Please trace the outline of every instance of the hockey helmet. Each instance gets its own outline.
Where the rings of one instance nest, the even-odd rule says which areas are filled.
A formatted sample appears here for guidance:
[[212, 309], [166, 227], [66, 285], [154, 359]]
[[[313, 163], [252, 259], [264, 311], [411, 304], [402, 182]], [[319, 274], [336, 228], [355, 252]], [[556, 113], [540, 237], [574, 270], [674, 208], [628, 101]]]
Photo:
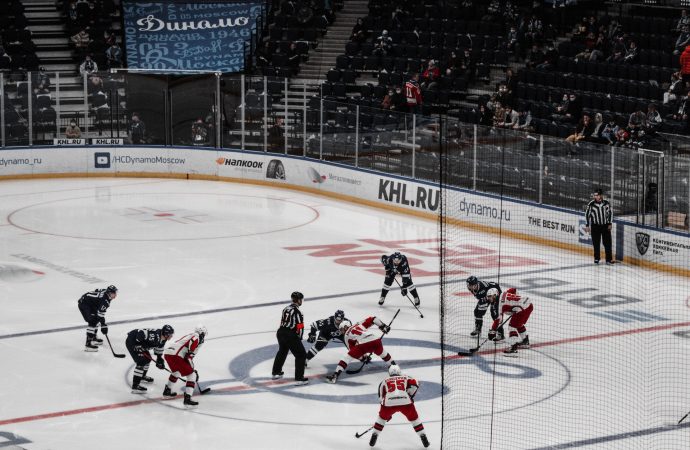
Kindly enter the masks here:
[[205, 338], [207, 334], [207, 329], [205, 326], [201, 325], [200, 325], [196, 327], [194, 331], [198, 334], [200, 339], [200, 343], [203, 343]]
[[497, 288], [491, 288], [487, 291], [486, 296], [486, 298], [489, 299], [489, 298], [494, 299], [498, 298], [499, 293]]
[[165, 336], [171, 336], [174, 334], [174, 330], [172, 326], [166, 324], [166, 325], [163, 326], [161, 330], [161, 334]]
[[469, 276], [466, 281], [468, 289], [472, 292], [476, 292], [478, 288], [479, 281], [476, 276]]
[[295, 291], [291, 293], [291, 298], [293, 302], [299, 301], [304, 299], [304, 295], [300, 292], [299, 291]]
[[344, 312], [341, 310], [337, 310], [334, 314], [334, 321], [338, 324], [342, 322], [344, 320], [345, 316]]
[[118, 291], [117, 287], [113, 285], [109, 285], [106, 289], [107, 294], [108, 293], [112, 292], [113, 293], [117, 293]]
[[402, 374], [400, 366], [395, 364], [391, 364], [388, 370], [389, 376], [398, 376]]
[[352, 324], [350, 320], [346, 319], [345, 319], [340, 323], [339, 328], [340, 332], [344, 335], [351, 326], [352, 328]]
[[399, 252], [394, 252], [392, 256], [393, 260], [402, 260], [402, 254]]

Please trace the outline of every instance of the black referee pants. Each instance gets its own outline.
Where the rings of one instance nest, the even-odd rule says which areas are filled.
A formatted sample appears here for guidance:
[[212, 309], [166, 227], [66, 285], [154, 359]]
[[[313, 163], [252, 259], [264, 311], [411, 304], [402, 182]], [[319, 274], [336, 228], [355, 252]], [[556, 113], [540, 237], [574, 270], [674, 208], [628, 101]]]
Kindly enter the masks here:
[[279, 346], [278, 352], [275, 357], [272, 371], [272, 375], [276, 375], [281, 373], [289, 350], [295, 358], [295, 380], [303, 380], [306, 360], [306, 352], [299, 336], [295, 331], [284, 327], [280, 327], [276, 334]]
[[608, 225], [591, 225], [591, 233], [594, 250], [594, 258], [597, 263], [600, 259], [600, 246], [602, 239], [604, 245], [606, 261], [611, 263], [612, 259], [612, 243], [611, 232], [608, 228]]

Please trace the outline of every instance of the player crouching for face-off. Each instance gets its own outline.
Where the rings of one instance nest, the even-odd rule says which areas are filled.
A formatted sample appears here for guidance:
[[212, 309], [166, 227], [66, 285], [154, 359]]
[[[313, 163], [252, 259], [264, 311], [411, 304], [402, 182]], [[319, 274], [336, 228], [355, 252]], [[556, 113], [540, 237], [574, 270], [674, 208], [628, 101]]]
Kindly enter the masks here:
[[117, 296], [118, 289], [113, 284], [104, 289], [97, 289], [93, 291], [85, 293], [78, 301], [78, 307], [84, 319], [87, 323], [85, 351], [90, 352], [98, 352], [98, 346], [104, 343], [102, 339], [96, 337], [99, 323], [101, 331], [106, 336], [108, 332], [108, 327], [105, 320], [105, 314], [111, 303]]
[[379, 400], [381, 405], [378, 416], [373, 426], [374, 431], [370, 439], [369, 445], [373, 447], [376, 443], [379, 434], [383, 429], [386, 423], [392, 418], [393, 414], [399, 412], [405, 416], [410, 422], [423, 443], [424, 447], [429, 447], [429, 442], [424, 432], [424, 426], [420, 420], [413, 399], [419, 387], [417, 380], [402, 373], [400, 367], [392, 364], [389, 368], [389, 377], [380, 383], [378, 390]]
[[488, 336], [489, 340], [496, 340], [498, 326], [502, 323], [504, 315], [510, 316], [508, 323], [509, 333], [508, 342], [511, 346], [503, 352], [505, 356], [517, 356], [518, 348], [529, 348], [530, 345], [526, 327], [525, 326], [534, 308], [532, 303], [528, 297], [522, 297], [518, 295], [515, 288], [511, 288], [499, 296], [498, 290], [491, 288], [487, 293], [487, 298], [491, 303], [498, 302], [498, 310], [501, 316], [494, 320]]
[[174, 333], [173, 327], [169, 325], [165, 325], [160, 329], [136, 329], [129, 332], [126, 339], [126, 346], [136, 365], [133, 374], [132, 393], [145, 393], [147, 388], [139, 385], [142, 382], [153, 383], [153, 378], [146, 375], [151, 361], [153, 361], [149, 350], [154, 348], [154, 354], [157, 356], [156, 365], [160, 370], [165, 367], [162, 355], [166, 342], [170, 340]]
[[367, 319], [352, 326], [347, 319], [343, 321], [340, 328], [343, 335], [345, 344], [348, 349], [347, 355], [339, 361], [334, 373], [326, 377], [327, 381], [331, 383], [335, 383], [342, 372], [351, 363], [357, 361], [362, 361], [370, 356], [369, 354], [374, 353], [390, 365], [395, 364], [390, 354], [384, 350], [381, 340], [383, 336], [379, 336], [377, 332], [371, 329], [372, 325], [376, 325], [385, 334], [390, 331], [390, 327], [376, 317], [368, 317]]
[[170, 368], [171, 373], [162, 396], [170, 398], [175, 397], [178, 393], [171, 391], [174, 385], [180, 377], [186, 377], [186, 385], [184, 395], [184, 406], [197, 406], [199, 403], [191, 399], [198, 377], [197, 372], [194, 370], [193, 359], [198, 352], [207, 335], [207, 330], [205, 326], [198, 326], [193, 333], [188, 334], [179, 339], [165, 350], [164, 355], [165, 360]]

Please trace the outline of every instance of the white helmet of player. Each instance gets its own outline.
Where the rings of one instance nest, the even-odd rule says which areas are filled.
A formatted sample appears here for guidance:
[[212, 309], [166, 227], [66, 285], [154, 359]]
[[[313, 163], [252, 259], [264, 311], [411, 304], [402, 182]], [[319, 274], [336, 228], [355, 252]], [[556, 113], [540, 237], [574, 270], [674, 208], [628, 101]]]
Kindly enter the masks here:
[[396, 365], [397, 364], [392, 364], [389, 368], [388, 370], [389, 376], [397, 376], [401, 375], [401, 370], [400, 366]]
[[198, 325], [195, 329], [195, 333], [199, 334], [200, 337], [202, 341], [207, 335], [207, 329], [206, 327], [202, 325]]
[[499, 293], [497, 289], [495, 288], [491, 288], [487, 291], [486, 296], [486, 298], [492, 300], [494, 300], [498, 298]]
[[349, 319], [345, 319], [340, 323], [339, 328], [340, 332], [344, 335], [351, 326], [352, 328], [352, 324], [350, 320]]

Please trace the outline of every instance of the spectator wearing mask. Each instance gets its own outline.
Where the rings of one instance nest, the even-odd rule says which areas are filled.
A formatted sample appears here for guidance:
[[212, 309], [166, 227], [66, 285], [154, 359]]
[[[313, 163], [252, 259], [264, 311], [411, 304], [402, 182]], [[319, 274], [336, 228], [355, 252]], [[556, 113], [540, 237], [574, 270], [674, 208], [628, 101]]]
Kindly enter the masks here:
[[77, 139], [81, 138], [81, 131], [74, 120], [71, 120], [69, 125], [66, 127], [65, 132], [65, 137], [69, 139]]
[[87, 77], [97, 72], [98, 71], [98, 67], [95, 61], [91, 60], [91, 55], [86, 54], [85, 59], [79, 67], [79, 71], [82, 77]]
[[590, 132], [585, 138], [585, 141], [589, 142], [598, 143], [604, 143], [606, 142], [602, 136], [602, 134], [605, 128], [605, 124], [601, 113], [595, 113], [594, 123]]
[[609, 116], [607, 122], [602, 131], [601, 136], [603, 143], [610, 145], [614, 145], [616, 141], [616, 136], [619, 128], [615, 120], [615, 116]]
[[208, 130], [207, 130], [203, 120], [199, 118], [192, 124], [191, 131], [191, 136], [192, 144], [196, 146], [202, 146], [208, 144]]
[[404, 95], [400, 86], [397, 86], [394, 93], [392, 97], [391, 109], [398, 111], [407, 111], [407, 100], [405, 95]]
[[131, 122], [128, 128], [129, 139], [131, 143], [136, 145], [144, 143], [146, 135], [145, 124], [140, 118], [138, 113], [134, 112], [131, 118]]
[[639, 110], [632, 113], [629, 117], [628, 126], [627, 125], [628, 130], [631, 134], [635, 134], [646, 127], [646, 116], [644, 112]]
[[534, 131], [534, 128], [531, 122], [532, 122], [531, 112], [529, 110], [525, 111], [520, 111], [518, 121], [513, 127], [514, 129], [519, 131], [530, 132]]
[[502, 121], [498, 125], [499, 127], [504, 128], [514, 128], [519, 122], [519, 115], [510, 105], [506, 105], [504, 109], [504, 113]]
[[375, 47], [372, 53], [378, 56], [386, 56], [390, 52], [392, 44], [392, 40], [388, 34], [388, 30], [383, 30], [381, 35], [376, 39]]
[[389, 89], [387, 93], [384, 97], [381, 103], [381, 108], [385, 110], [390, 110], [392, 106], [393, 102], [394, 91], [393, 89]]
[[84, 28], [70, 38], [71, 41], [74, 45], [77, 50], [83, 53], [86, 52], [89, 45], [92, 41], [88, 32], [88, 28]]

